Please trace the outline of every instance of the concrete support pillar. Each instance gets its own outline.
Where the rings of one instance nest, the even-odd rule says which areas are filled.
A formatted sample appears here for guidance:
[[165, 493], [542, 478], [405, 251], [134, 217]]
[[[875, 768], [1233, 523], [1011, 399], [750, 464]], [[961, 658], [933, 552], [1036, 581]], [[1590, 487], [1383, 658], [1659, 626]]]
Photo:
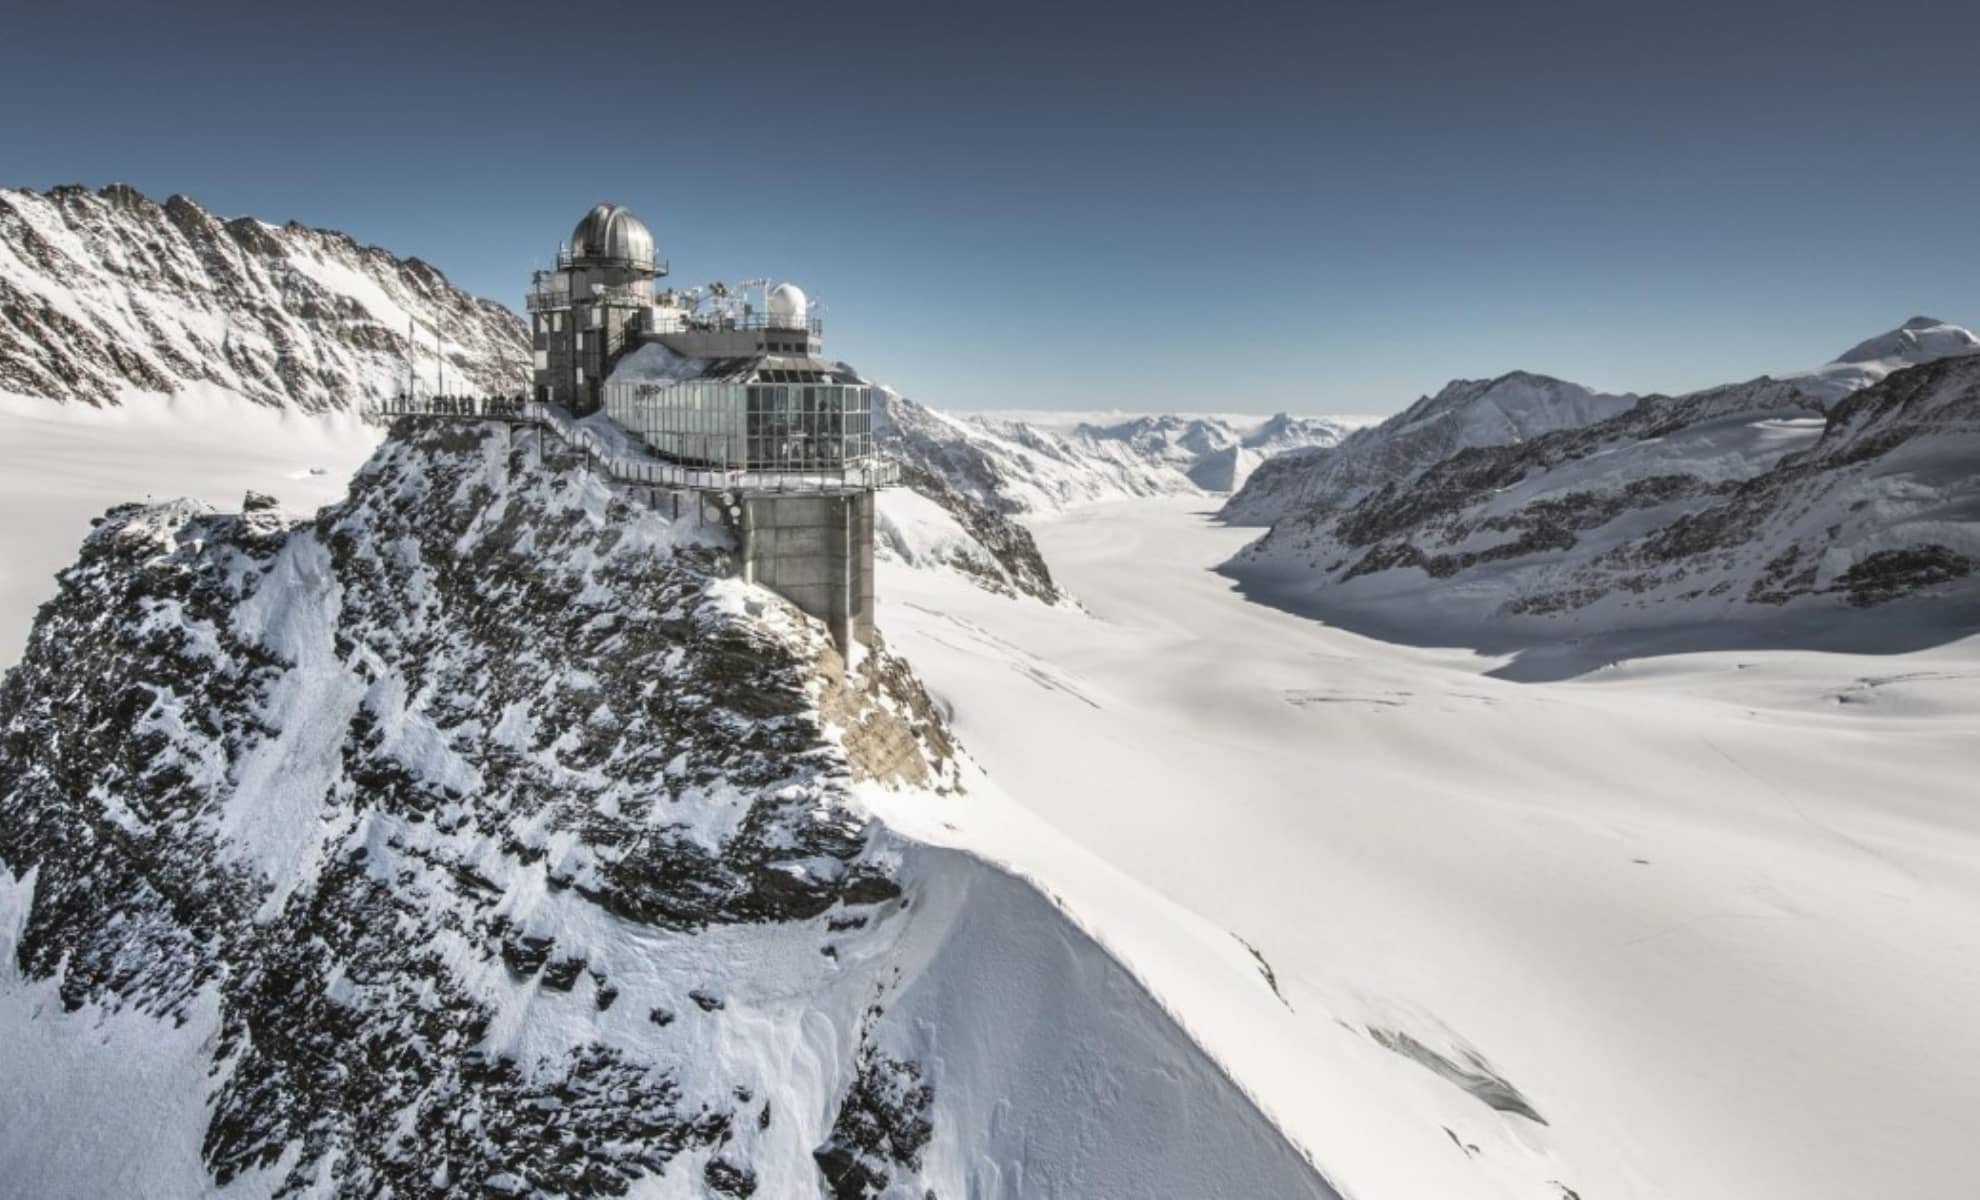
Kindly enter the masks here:
[[771, 588], [809, 614], [824, 622], [842, 653], [848, 653], [854, 642], [870, 643], [873, 631], [873, 494], [867, 491], [834, 494], [794, 493], [747, 496], [741, 500], [735, 526], [741, 548], [744, 580]]

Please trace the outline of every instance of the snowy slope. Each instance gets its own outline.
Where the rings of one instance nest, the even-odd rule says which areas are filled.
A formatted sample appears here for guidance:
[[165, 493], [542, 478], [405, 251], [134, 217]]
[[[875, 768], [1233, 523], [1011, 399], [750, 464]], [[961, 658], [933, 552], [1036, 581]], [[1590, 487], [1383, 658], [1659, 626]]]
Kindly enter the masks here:
[[1897, 656], [1746, 651], [1631, 661], [1573, 682], [1515, 683], [1491, 675], [1503, 659], [1378, 642], [1245, 600], [1212, 570], [1248, 536], [1175, 499], [1094, 506], [1038, 522], [1040, 544], [1087, 612], [1013, 603], [923, 572], [882, 570], [888, 631], [997, 785], [924, 810], [927, 835], [995, 857], [1060, 896], [1352, 1196], [1542, 1200], [1851, 1200], [1863, 1196], [1960, 1196], [1971, 1190], [1965, 1129], [1980, 1100], [1979, 845], [1972, 816], [1971, 765], [1980, 758], [1980, 639]]
[[872, 806], [940, 810], [982, 777], [957, 756], [938, 712], [898, 658], [875, 652], [841, 683], [824, 629], [770, 594], [718, 576], [729, 547], [720, 529], [667, 521], [586, 473], [583, 460], [529, 429], [401, 425], [336, 506], [303, 520], [254, 495], [239, 514], [184, 501], [118, 508], [93, 532], [0, 694], [0, 1178], [34, 1196], [671, 1196], [1216, 1194], [1333, 1197], [1328, 1185], [1144, 987], [1041, 893], [969, 857], [907, 841], [871, 820]]
[[69, 186], [44, 193], [0, 188], [0, 393], [93, 405], [114, 405], [137, 395], [170, 396], [201, 388], [302, 411], [341, 410], [400, 389], [407, 375], [408, 334], [417, 338], [417, 369], [427, 389], [442, 383], [463, 391], [512, 392], [527, 384], [528, 347], [523, 325], [508, 309], [462, 293], [431, 267], [329, 231], [241, 218], [225, 221], [181, 195], [157, 204], [125, 185], [96, 192]]
[[1464, 450], [1404, 486], [1383, 487], [1343, 514], [1290, 516], [1233, 560], [1228, 569], [1256, 593], [1394, 636], [1505, 646], [1629, 630], [1745, 623], [1767, 626], [1777, 638], [1794, 629], [1840, 634], [1846, 614], [1903, 600], [1907, 616], [1878, 615], [1848, 624], [1882, 639], [1902, 632], [1929, 639], [1934, 621], [1980, 610], [1980, 357], [1964, 355], [1901, 371], [1829, 408], [1794, 381], [1761, 380], [1679, 398], [1651, 397], [1621, 417], [1511, 445]]
[[1268, 525], [1291, 514], [1318, 516], [1346, 509], [1390, 481], [1402, 485], [1461, 449], [1511, 443], [1556, 430], [1582, 426], [1617, 414], [1633, 405], [1634, 396], [1597, 393], [1573, 383], [1520, 371], [1488, 380], [1457, 380], [1379, 425], [1354, 432], [1337, 446], [1298, 450], [1259, 465], [1224, 506], [1223, 517], [1239, 524]]

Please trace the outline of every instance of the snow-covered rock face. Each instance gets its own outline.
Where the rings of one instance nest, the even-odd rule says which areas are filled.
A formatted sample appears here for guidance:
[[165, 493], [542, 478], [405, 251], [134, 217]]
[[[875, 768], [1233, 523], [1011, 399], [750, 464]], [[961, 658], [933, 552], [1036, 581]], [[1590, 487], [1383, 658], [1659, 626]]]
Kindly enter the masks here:
[[1619, 417], [1506, 445], [1468, 449], [1407, 480], [1387, 483], [1344, 512], [1308, 511], [1283, 520], [1230, 564], [1240, 578], [1376, 628], [1495, 640], [1776, 617], [1782, 609], [1864, 608], [1910, 597], [1980, 600], [1980, 474], [1980, 358], [1967, 355], [1901, 371], [1829, 408], [1796, 381], [1763, 379], [1679, 398], [1651, 397]]
[[[938, 805], [963, 779], [943, 720], [899, 659], [873, 651], [841, 683], [824, 629], [772, 595], [723, 575], [731, 548], [721, 530], [668, 521], [610, 488], [535, 429], [401, 424], [338, 505], [300, 523], [255, 494], [237, 515], [186, 502], [115, 508], [89, 537], [0, 694], [0, 1176], [34, 1196], [466, 1196], [1017, 1195], [1042, 1179], [1084, 1194], [1149, 1194], [1170, 1178], [1270, 1195], [1332, 1195], [1304, 1161], [1126, 974], [1033, 888], [961, 855], [909, 843], [870, 821], [859, 788]], [[1112, 1117], [1107, 1095], [1136, 1095], [1133, 1119]]]
[[1556, 430], [1579, 427], [1624, 412], [1636, 401], [1634, 396], [1599, 393], [1566, 381], [1524, 372], [1515, 372], [1490, 380], [1458, 380], [1376, 427], [1356, 431], [1333, 447], [1298, 450], [1261, 462], [1223, 509], [1223, 516], [1234, 523], [1267, 525], [1296, 513], [1313, 518], [1344, 510], [1387, 484], [1406, 482], [1463, 449], [1517, 442]]
[[[822, 691], [808, 663], [829, 651], [811, 622], [706, 570], [721, 541], [628, 506], [576, 468], [533, 467], [533, 434], [439, 428], [388, 446], [356, 480], [350, 501], [298, 526], [251, 497], [247, 513], [218, 516], [186, 503], [115, 510], [91, 537], [0, 696], [0, 861], [35, 885], [15, 953], [26, 977], [50, 979], [66, 1010], [134, 1008], [166, 1022], [184, 1020], [217, 994], [216, 1083], [203, 1154], [216, 1182], [274, 1169], [293, 1184], [330, 1170], [341, 1194], [451, 1194], [432, 1174], [485, 1184], [505, 1173], [555, 1193], [598, 1194], [598, 1179], [656, 1167], [690, 1147], [712, 1147], [757, 1117], [734, 1096], [692, 1095], [635, 1049], [662, 1016], [689, 1022], [725, 994], [724, 971], [644, 961], [636, 944], [685, 947], [685, 934], [762, 923], [824, 929], [829, 910], [871, 919], [901, 891], [846, 797], [855, 773], [939, 784], [947, 741], [896, 662], [868, 659], [877, 693]], [[547, 1147], [574, 1138], [581, 1151], [561, 1162]], [[828, 735], [822, 710], [838, 709], [843, 732]]]
[[223, 221], [182, 195], [157, 204], [123, 185], [96, 192], [70, 186], [45, 193], [0, 189], [0, 392], [95, 405], [115, 404], [134, 394], [173, 395], [199, 383], [261, 403], [320, 413], [400, 390], [406, 377], [409, 330], [424, 387], [440, 383], [442, 356], [449, 390], [508, 393], [526, 387], [529, 351], [523, 323], [502, 306], [466, 295], [424, 262], [359, 245], [341, 233], [243, 218]]
[[1930, 317], [1913, 317], [1898, 328], [1859, 343], [1827, 365], [1787, 377], [1820, 400], [1828, 404], [1879, 381], [1894, 371], [1942, 359], [1980, 353], [1980, 337], [1961, 327]]
[[956, 493], [943, 478], [910, 466], [903, 470], [904, 487], [880, 493], [876, 513], [876, 551], [882, 558], [920, 569], [952, 570], [989, 591], [1007, 595], [1027, 595], [1052, 605], [1070, 601], [1056, 584], [1031, 534], [1017, 519]]

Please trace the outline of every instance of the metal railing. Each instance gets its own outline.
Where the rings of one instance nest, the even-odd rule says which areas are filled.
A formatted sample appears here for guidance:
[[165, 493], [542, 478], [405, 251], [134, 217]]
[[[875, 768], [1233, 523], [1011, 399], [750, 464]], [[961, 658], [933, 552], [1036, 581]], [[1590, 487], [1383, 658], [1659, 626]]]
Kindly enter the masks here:
[[360, 412], [367, 420], [378, 421], [399, 416], [438, 417], [507, 421], [513, 423], [541, 424], [541, 417], [531, 410], [543, 407], [520, 396], [408, 396], [400, 395], [372, 399]]
[[652, 308], [655, 300], [650, 292], [630, 287], [600, 287], [587, 292], [574, 293], [566, 287], [548, 286], [534, 286], [525, 295], [526, 308], [530, 311], [543, 311], [568, 308], [572, 305], [574, 297], [588, 303], [603, 304], [617, 307]]
[[[584, 263], [608, 266], [651, 266], [657, 276], [667, 276], [671, 270], [669, 260], [656, 257], [648, 262], [636, 262], [630, 259], [616, 258], [604, 256], [584, 256]], [[556, 259], [556, 267], [560, 270], [570, 270], [579, 259], [568, 246], [560, 247]]]
[[549, 289], [532, 289], [525, 294], [526, 310], [532, 312], [569, 308], [572, 294], [567, 290]]
[[822, 319], [815, 317], [800, 320], [759, 312], [739, 313], [702, 313], [680, 316], [655, 316], [652, 331], [657, 333], [785, 330], [818, 334], [823, 332]]

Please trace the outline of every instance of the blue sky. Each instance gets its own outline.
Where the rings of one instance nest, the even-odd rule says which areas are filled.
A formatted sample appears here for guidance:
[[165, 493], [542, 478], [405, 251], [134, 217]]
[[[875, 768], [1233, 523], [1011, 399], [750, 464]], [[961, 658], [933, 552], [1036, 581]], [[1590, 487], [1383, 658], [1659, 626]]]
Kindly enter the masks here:
[[671, 5], [379, 4], [10, 5], [0, 46], [0, 185], [129, 182], [156, 196], [182, 191], [220, 212], [325, 225], [434, 263], [468, 289], [509, 303], [594, 200], [624, 202], [648, 221], [682, 285], [762, 274], [800, 281], [827, 304], [827, 350], [924, 400], [946, 406], [1390, 412], [1447, 381], [1525, 367], [1616, 390], [1677, 390], [1809, 365], [1917, 313], [1980, 322], [1980, 87], [1971, 4], [1325, 4]]

